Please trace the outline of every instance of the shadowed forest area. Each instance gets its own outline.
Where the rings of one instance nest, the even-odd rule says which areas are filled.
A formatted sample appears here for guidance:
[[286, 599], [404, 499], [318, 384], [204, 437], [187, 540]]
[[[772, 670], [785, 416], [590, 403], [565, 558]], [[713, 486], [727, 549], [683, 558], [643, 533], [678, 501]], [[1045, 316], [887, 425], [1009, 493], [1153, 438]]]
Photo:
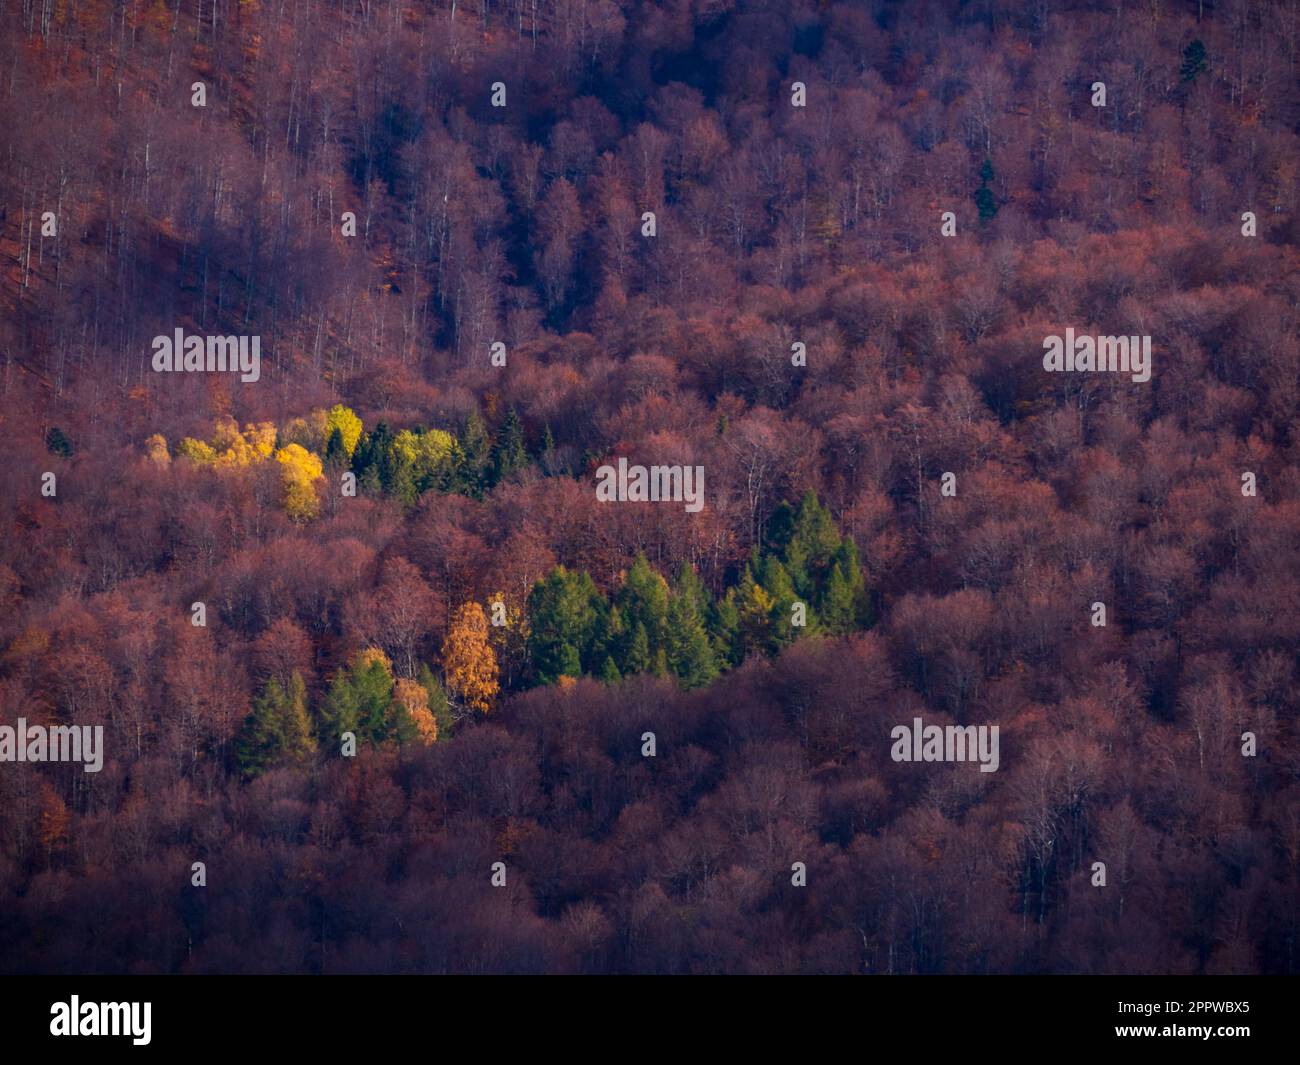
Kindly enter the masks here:
[[[4, 0], [0, 23], [0, 431], [0, 724], [103, 727], [103, 767], [0, 760], [0, 971], [12, 973], [1297, 973], [1300, 969], [1300, 539], [1299, 2], [652, 0]], [[1000, 766], [894, 761], [890, 730], [914, 721], [1000, 728]], [[703, 506], [597, 499], [597, 470], [617, 462], [703, 468]], [[1044, 369], [1045, 337], [1151, 337], [1151, 376]], [[260, 374], [156, 371], [154, 339], [259, 336]]]

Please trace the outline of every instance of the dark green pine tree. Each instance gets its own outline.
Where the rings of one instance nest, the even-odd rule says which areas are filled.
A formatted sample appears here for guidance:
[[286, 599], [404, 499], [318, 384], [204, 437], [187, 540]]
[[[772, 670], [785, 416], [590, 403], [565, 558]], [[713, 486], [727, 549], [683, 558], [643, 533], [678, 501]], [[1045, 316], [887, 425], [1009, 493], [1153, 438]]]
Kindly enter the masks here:
[[[821, 505], [815, 493], [810, 490], [803, 497], [795, 513], [789, 540], [782, 556], [782, 561], [800, 598], [811, 604], [817, 597], [817, 591], [828, 577], [833, 557], [840, 546], [841, 538], [829, 511]], [[768, 588], [769, 593], [775, 594], [772, 588]]]
[[352, 683], [347, 669], [340, 669], [335, 675], [327, 692], [320, 711], [318, 733], [322, 744], [326, 747], [337, 745], [343, 734], [349, 732], [357, 735], [360, 717], [358, 693]]
[[686, 598], [702, 621], [708, 617], [712, 604], [712, 597], [694, 569], [687, 563], [683, 562], [672, 590], [672, 595]]
[[394, 448], [390, 448], [387, 465], [389, 473], [386, 487], [389, 494], [408, 508], [416, 502], [419, 496], [419, 487], [412, 461], [405, 455], [400, 453]]
[[668, 668], [686, 689], [709, 685], [719, 674], [718, 662], [705, 625], [707, 605], [702, 602], [702, 597], [708, 595], [690, 567], [684, 566], [667, 611], [665, 651]]
[[844, 635], [866, 625], [869, 620], [868, 599], [856, 545], [850, 537], [845, 537], [835, 558], [831, 573], [818, 606], [818, 617], [830, 633]]
[[287, 689], [275, 678], [271, 678], [254, 702], [235, 743], [236, 756], [241, 772], [246, 779], [251, 779], [278, 765], [294, 761], [311, 753], [316, 747], [311, 735], [304, 680], [296, 670], [292, 675]]
[[[788, 572], [780, 561], [771, 555], [764, 555], [757, 566], [756, 581], [772, 601], [769, 614], [768, 637], [766, 651], [774, 652], [803, 636], [817, 632], [817, 622], [811, 601], [798, 594]], [[794, 625], [796, 603], [803, 603], [803, 626]]]
[[348, 464], [348, 459], [341, 429], [335, 426], [330, 433], [325, 450], [325, 463], [330, 466], [340, 468]]
[[359, 487], [368, 493], [375, 493], [388, 489], [390, 480], [389, 459], [393, 434], [385, 421], [380, 421], [373, 432], [363, 435], [353, 455], [351, 468], [357, 479]]
[[816, 584], [812, 570], [813, 561], [809, 556], [807, 544], [801, 539], [796, 537], [788, 543], [782, 555], [782, 563], [798, 596], [808, 601], [815, 595]]
[[494, 485], [506, 479], [519, 470], [527, 466], [528, 458], [522, 424], [514, 408], [510, 407], [492, 450], [491, 463], [491, 481]]
[[981, 166], [980, 173], [981, 185], [973, 195], [978, 211], [981, 222], [988, 222], [996, 215], [998, 208], [993, 192], [989, 187], [995, 176], [991, 160], [986, 158]]
[[735, 667], [743, 661], [744, 649], [740, 628], [737, 589], [733, 587], [714, 603], [707, 617], [707, 626], [715, 657], [721, 667]]
[[782, 501], [775, 508], [766, 526], [766, 549], [779, 555], [783, 555], [795, 531], [796, 510], [788, 502]]
[[392, 676], [382, 662], [375, 661], [366, 667], [358, 663], [353, 670], [353, 680], [358, 698], [359, 724], [366, 737], [374, 743], [379, 743], [392, 737], [394, 720], [391, 711], [393, 684]]
[[353, 732], [360, 741], [365, 740], [376, 744], [393, 737], [396, 720], [391, 712], [393, 679], [385, 665], [377, 660], [366, 664], [358, 657], [350, 666], [337, 672], [327, 693], [322, 714], [322, 741], [331, 744], [337, 743], [343, 732]]
[[558, 475], [562, 472], [559, 465], [553, 433], [548, 422], [544, 429], [541, 447], [538, 457], [538, 463], [543, 473], [548, 476]]
[[[647, 661], [633, 670], [626, 660], [620, 661], [622, 673], [650, 671], [657, 652], [663, 648], [669, 596], [668, 584], [650, 565], [644, 555], [639, 553], [624, 578], [624, 582], [615, 599], [615, 604], [621, 612], [624, 626], [630, 640], [634, 637], [638, 626], [644, 627], [647, 644]], [[625, 656], [630, 650], [630, 645], [624, 648]]]
[[1206, 47], [1201, 40], [1195, 39], [1183, 51], [1180, 72], [1181, 80], [1185, 83], [1193, 82], [1198, 75], [1207, 69], [1208, 64]]
[[612, 658], [615, 664], [623, 657], [630, 635], [624, 622], [623, 613], [617, 605], [611, 604], [601, 615], [594, 650], [594, 657]]
[[646, 626], [641, 622], [636, 622], [623, 659], [622, 671], [624, 675], [651, 672], [654, 658]]
[[552, 680], [557, 680], [559, 676], [578, 677], [583, 676], [583, 668], [580, 651], [574, 644], [565, 643], [561, 646], [558, 661], [558, 667]]
[[600, 678], [603, 683], [610, 684], [616, 684], [620, 682], [622, 678], [614, 659], [611, 655], [606, 655], [600, 673]]
[[475, 498], [480, 498], [488, 484], [492, 447], [492, 441], [486, 425], [477, 411], [471, 411], [458, 437], [459, 451], [452, 479], [454, 491]]
[[58, 426], [48, 429], [45, 440], [45, 446], [50, 453], [66, 458], [71, 456], [74, 450], [70, 440]]
[[605, 652], [599, 648], [608, 606], [587, 573], [574, 573], [557, 566], [532, 588], [528, 606], [531, 624], [529, 651], [536, 680], [543, 684], [553, 683], [561, 676], [581, 676], [585, 668], [593, 672], [602, 665]]
[[446, 461], [441, 464], [436, 476], [434, 487], [440, 492], [446, 494], [451, 493], [464, 494], [464, 487], [462, 483], [466, 461], [464, 453], [459, 441], [453, 437], [451, 449]]
[[410, 744], [418, 740], [420, 735], [418, 727], [406, 708], [398, 699], [391, 697], [385, 717], [384, 734], [386, 739], [390, 739], [403, 746]]

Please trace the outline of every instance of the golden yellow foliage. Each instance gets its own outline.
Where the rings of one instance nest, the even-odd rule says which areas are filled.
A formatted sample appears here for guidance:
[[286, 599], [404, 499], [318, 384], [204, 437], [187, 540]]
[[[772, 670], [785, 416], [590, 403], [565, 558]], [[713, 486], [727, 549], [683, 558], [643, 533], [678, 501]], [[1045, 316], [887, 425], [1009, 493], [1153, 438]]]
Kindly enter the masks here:
[[229, 449], [238, 441], [243, 443], [243, 437], [234, 418], [227, 415], [214, 418], [214, 432], [210, 440], [212, 448], [218, 452], [223, 452]]
[[[508, 595], [503, 591], [497, 591], [488, 597], [489, 615], [489, 642], [495, 653], [500, 667], [507, 670], [525, 656], [527, 644], [531, 634], [531, 627], [525, 601], [516, 596]], [[504, 607], [504, 624], [494, 624], [498, 602]]]
[[326, 446], [334, 429], [339, 429], [345, 452], [350, 459], [359, 441], [363, 427], [361, 419], [351, 409], [337, 403], [324, 417], [324, 426], [322, 432], [322, 449]]
[[498, 665], [495, 654], [488, 640], [488, 623], [482, 607], [476, 601], [461, 605], [455, 613], [444, 645], [443, 668], [447, 689], [473, 711], [488, 713], [500, 689]]
[[358, 652], [355, 659], [357, 666], [362, 670], [367, 669], [376, 662], [381, 664], [390, 677], [392, 676], [392, 665], [391, 661], [384, 651], [378, 647], [370, 646]]
[[404, 429], [395, 436], [392, 443], [393, 452], [407, 459], [418, 469], [422, 463], [432, 466], [451, 455], [454, 443], [453, 437], [447, 431], [431, 429], [418, 434]]
[[146, 439], [146, 449], [149, 460], [163, 467], [170, 466], [171, 458], [168, 448], [166, 438], [160, 434], [155, 434]]
[[216, 452], [205, 442], [186, 437], [181, 440], [177, 447], [177, 455], [198, 464], [207, 465], [214, 463], [217, 457]]
[[[266, 422], [246, 426], [242, 434], [234, 418], [222, 415], [214, 419], [214, 430], [210, 443], [190, 438], [183, 439], [177, 449], [177, 454], [201, 464], [212, 464], [222, 468], [238, 468], [248, 466], [270, 457], [274, 449], [276, 430], [272, 423]], [[165, 450], [165, 438], [157, 437]], [[152, 436], [147, 446], [154, 447]]]
[[[319, 513], [320, 504], [315, 484], [323, 476], [323, 464], [319, 455], [310, 450], [311, 446], [320, 447], [322, 433], [326, 425], [326, 411], [313, 411], [308, 421], [296, 418], [284, 436], [291, 442], [276, 450], [277, 430], [272, 422], [249, 423], [240, 432], [237, 421], [225, 414], [215, 418], [211, 443], [186, 437], [177, 445], [176, 454], [193, 462], [225, 469], [248, 467], [273, 458], [281, 465], [284, 490], [283, 502], [287, 513], [296, 521], [310, 520]], [[150, 458], [162, 465], [168, 462], [165, 437], [155, 436], [146, 441]]]
[[290, 444], [275, 452], [275, 459], [283, 466], [284, 502], [286, 511], [293, 520], [305, 521], [315, 517], [319, 511], [319, 501], [313, 484], [322, 477], [323, 466], [320, 458], [297, 444]]
[[275, 425], [270, 422], [260, 422], [255, 425], [251, 424], [246, 425], [244, 429], [244, 437], [260, 458], [270, 458], [274, 452], [277, 433]]
[[226, 445], [216, 459], [215, 464], [218, 468], [240, 468], [248, 466], [260, 461], [261, 457], [251, 443], [241, 434], [237, 432], [232, 436], [222, 434], [221, 439]]
[[394, 692], [394, 700], [403, 708], [413, 721], [421, 741], [427, 746], [437, 741], [438, 731], [437, 722], [428, 706], [428, 693], [424, 687], [416, 681], [405, 678], [400, 678], [395, 681]]

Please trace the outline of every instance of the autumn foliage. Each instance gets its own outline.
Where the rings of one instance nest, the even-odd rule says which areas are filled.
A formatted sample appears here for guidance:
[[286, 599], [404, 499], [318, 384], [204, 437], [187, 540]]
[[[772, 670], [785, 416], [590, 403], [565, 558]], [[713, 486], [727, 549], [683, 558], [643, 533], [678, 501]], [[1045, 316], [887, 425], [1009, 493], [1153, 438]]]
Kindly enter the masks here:
[[453, 615], [443, 651], [442, 659], [447, 690], [471, 712], [482, 714], [490, 710], [499, 692], [498, 669], [495, 654], [488, 641], [488, 623], [482, 608], [478, 603], [471, 602], [461, 606]]
[[[853, 2], [437, 2], [426, 4], [146, 4], [17, 4], [0, 22], [0, 511], [0, 722], [104, 727], [105, 767], [0, 762], [0, 969], [13, 972], [1286, 973], [1300, 972], [1300, 436], [1299, 22], [1289, 4]], [[1000, 726], [1001, 768], [893, 762], [890, 730], [919, 717], [938, 725]], [[1043, 339], [1064, 330], [1153, 337], [1152, 377], [1043, 371]], [[173, 332], [261, 336], [261, 377], [151, 370], [150, 338]], [[704, 468], [704, 506], [597, 500], [595, 471], [616, 459]], [[201, 857], [214, 886], [194, 892], [186, 870]]]

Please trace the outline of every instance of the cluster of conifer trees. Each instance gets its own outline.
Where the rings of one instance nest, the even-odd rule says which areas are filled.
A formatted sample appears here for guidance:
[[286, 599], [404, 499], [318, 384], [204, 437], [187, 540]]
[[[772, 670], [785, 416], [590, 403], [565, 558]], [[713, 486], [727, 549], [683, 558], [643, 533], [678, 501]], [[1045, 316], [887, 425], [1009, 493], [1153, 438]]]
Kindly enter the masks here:
[[782, 503], [769, 525], [765, 551], [755, 545], [737, 580], [720, 598], [712, 596], [689, 565], [683, 565], [671, 585], [639, 555], [611, 600], [602, 594], [588, 574], [558, 567], [535, 586], [529, 599], [531, 659], [537, 682], [549, 683], [565, 676], [591, 675], [610, 682], [634, 673], [672, 674], [687, 688], [704, 686], [754, 652], [775, 653], [801, 636], [820, 632], [843, 635], [868, 622], [870, 606], [855, 544], [838, 533], [831, 516], [810, 490], [796, 507]]
[[471, 411], [457, 435], [438, 429], [404, 430], [394, 433], [386, 421], [380, 421], [373, 431], [364, 434], [355, 450], [348, 455], [342, 442], [331, 437], [327, 444], [326, 460], [347, 464], [357, 476], [359, 487], [374, 492], [383, 491], [410, 506], [425, 491], [434, 490], [481, 498], [484, 492], [530, 463], [522, 423], [513, 407], [508, 412], [499, 430], [494, 434], [476, 411]]
[[295, 670], [286, 684], [273, 675], [253, 704], [234, 746], [241, 773], [249, 779], [277, 766], [291, 764], [316, 753], [320, 744], [339, 745], [342, 736], [351, 732], [357, 743], [429, 744], [449, 734], [455, 720], [446, 691], [427, 664], [422, 664], [415, 680], [395, 677], [391, 664], [381, 651], [368, 647], [334, 675], [324, 701], [315, 714], [311, 713], [304, 677]]

